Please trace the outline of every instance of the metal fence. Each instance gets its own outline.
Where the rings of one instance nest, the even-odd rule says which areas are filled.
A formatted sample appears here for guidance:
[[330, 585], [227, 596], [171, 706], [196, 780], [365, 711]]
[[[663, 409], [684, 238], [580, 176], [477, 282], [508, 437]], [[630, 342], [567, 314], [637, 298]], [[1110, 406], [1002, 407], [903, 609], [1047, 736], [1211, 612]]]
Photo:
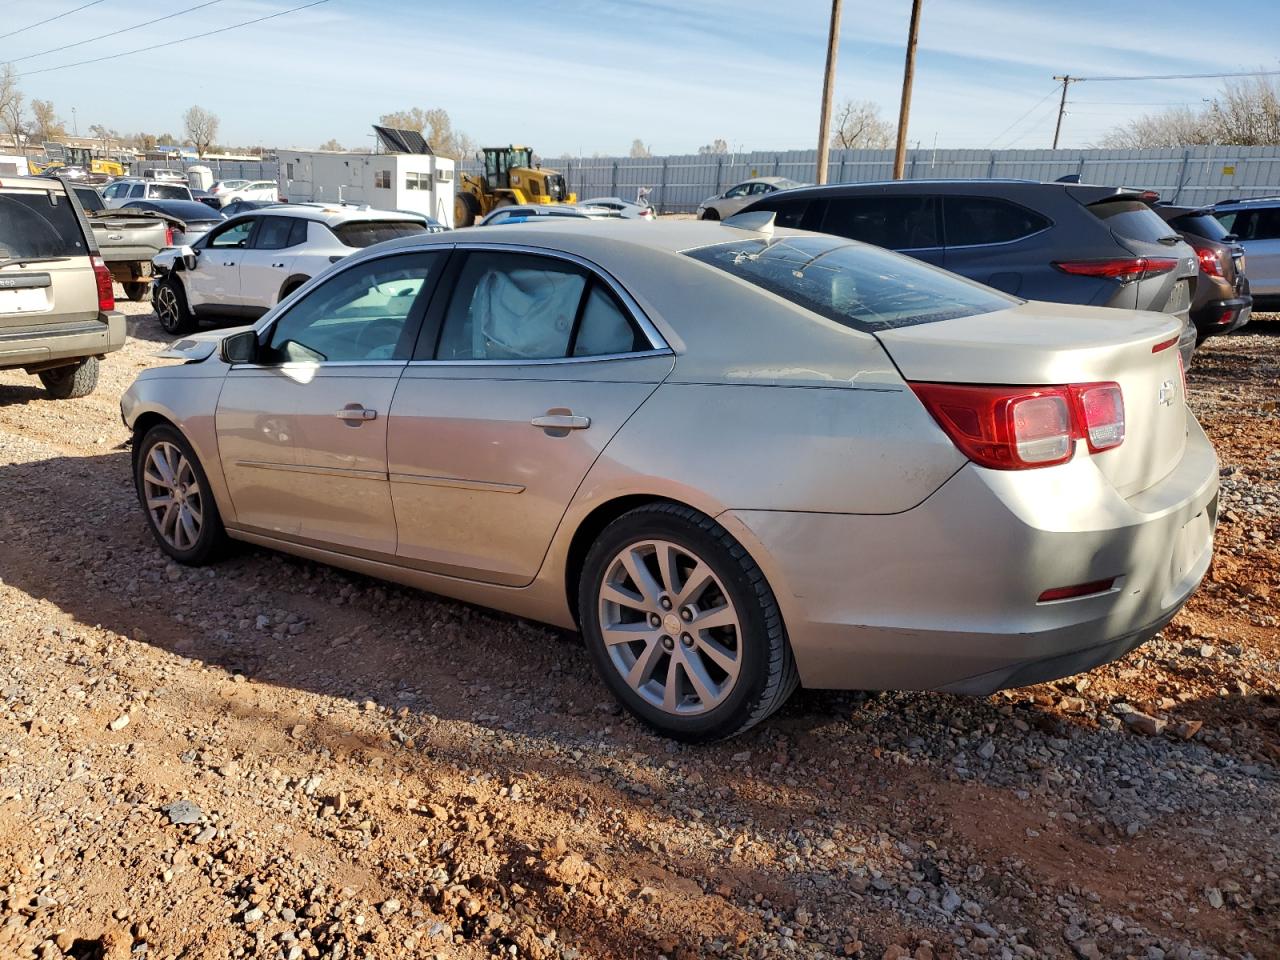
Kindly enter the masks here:
[[[1280, 147], [1203, 146], [1156, 150], [913, 150], [908, 153], [905, 175], [909, 179], [1008, 178], [1050, 181], [1066, 175], [1078, 175], [1083, 182], [1151, 188], [1173, 202], [1204, 204], [1232, 197], [1280, 194]], [[545, 159], [545, 165], [564, 171], [570, 188], [581, 200], [599, 196], [619, 196], [633, 200], [641, 187], [650, 189], [649, 200], [663, 213], [693, 212], [701, 201], [749, 177], [773, 175], [811, 183], [816, 177], [816, 150], [740, 154], [623, 158]], [[829, 157], [830, 182], [865, 182], [892, 178], [893, 152], [889, 150], [836, 150]], [[278, 179], [278, 162], [266, 161], [143, 161], [137, 169], [160, 168], [182, 169], [200, 163], [213, 169], [215, 179]], [[480, 164], [465, 160], [460, 169], [474, 174], [482, 171]]]
[[[1082, 182], [1134, 186], [1156, 190], [1169, 201], [1199, 204], [1240, 196], [1280, 194], [1280, 147], [1204, 147], [1121, 151], [1109, 150], [909, 150], [905, 172], [907, 179], [1006, 178], [1051, 181], [1074, 173]], [[816, 150], [741, 154], [672, 156], [644, 158], [587, 158], [543, 161], [565, 173], [570, 188], [581, 200], [603, 195], [634, 199], [639, 188], [648, 187], [650, 201], [663, 213], [693, 212], [701, 201], [742, 180], [757, 176], [781, 176], [812, 183], [816, 176]], [[830, 153], [829, 182], [865, 182], [892, 179], [893, 150], [840, 150]], [[461, 166], [468, 172], [479, 172], [479, 165], [468, 161]]]

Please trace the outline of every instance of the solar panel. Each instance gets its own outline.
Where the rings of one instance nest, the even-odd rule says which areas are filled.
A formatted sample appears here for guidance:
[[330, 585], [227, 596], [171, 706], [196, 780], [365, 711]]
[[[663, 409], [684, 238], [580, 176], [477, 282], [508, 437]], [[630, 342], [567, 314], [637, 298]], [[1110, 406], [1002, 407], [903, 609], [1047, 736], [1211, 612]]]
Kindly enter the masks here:
[[385, 149], [391, 153], [401, 153], [433, 155], [433, 152], [420, 131], [387, 127], [379, 125], [373, 125], [376, 134]]

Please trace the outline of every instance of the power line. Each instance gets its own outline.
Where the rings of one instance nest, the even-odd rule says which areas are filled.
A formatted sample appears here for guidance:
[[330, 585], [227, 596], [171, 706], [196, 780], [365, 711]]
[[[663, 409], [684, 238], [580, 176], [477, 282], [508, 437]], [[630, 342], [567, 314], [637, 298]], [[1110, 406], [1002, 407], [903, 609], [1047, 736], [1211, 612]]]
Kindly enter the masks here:
[[103, 0], [91, 0], [91, 1], [73, 9], [46, 19], [4, 34], [0, 34], [0, 39], [8, 38], [35, 28], [55, 21], [95, 5], [103, 2]]
[[1280, 70], [1261, 70], [1257, 71], [1213, 73], [1128, 76], [1071, 77], [1072, 81], [1146, 81], [1196, 79], [1236, 78], [1280, 75]]
[[112, 31], [104, 34], [67, 44], [44, 51], [16, 58], [6, 62], [15, 63], [44, 56], [112, 37], [134, 30], [146, 27], [223, 2], [223, 0], [206, 0], [206, 2], [176, 12]]
[[1058, 90], [1056, 84], [1049, 92], [1024, 113], [1016, 119], [994, 137], [991, 138], [989, 148], [994, 148], [997, 142], [1029, 116], [1046, 101]]
[[194, 40], [210, 37], [242, 27], [257, 24], [327, 3], [330, 0], [310, 0], [312, 1], [288, 9], [216, 29], [111, 55], [33, 70], [22, 74], [21, 78], [73, 67], [95, 64], [124, 57], [180, 44]]

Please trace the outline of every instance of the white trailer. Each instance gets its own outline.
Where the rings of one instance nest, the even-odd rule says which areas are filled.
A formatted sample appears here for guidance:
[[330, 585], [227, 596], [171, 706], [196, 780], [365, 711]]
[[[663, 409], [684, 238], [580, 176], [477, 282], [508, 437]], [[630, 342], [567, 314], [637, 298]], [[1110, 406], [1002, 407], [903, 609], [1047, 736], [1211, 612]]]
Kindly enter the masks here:
[[0, 175], [17, 176], [29, 176], [29, 168], [26, 156], [20, 155], [0, 154]]
[[427, 154], [407, 153], [368, 154], [337, 152], [279, 150], [279, 191], [286, 201], [366, 204], [375, 209], [406, 211], [425, 214], [452, 228], [454, 224], [455, 163], [452, 159]]

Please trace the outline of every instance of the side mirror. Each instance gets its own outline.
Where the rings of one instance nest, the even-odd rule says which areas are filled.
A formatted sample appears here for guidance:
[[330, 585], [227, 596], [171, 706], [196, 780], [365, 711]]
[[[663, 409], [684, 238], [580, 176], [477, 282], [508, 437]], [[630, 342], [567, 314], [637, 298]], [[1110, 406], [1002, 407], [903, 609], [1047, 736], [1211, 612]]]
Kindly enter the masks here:
[[258, 335], [256, 330], [248, 330], [227, 337], [221, 341], [220, 354], [222, 360], [229, 364], [255, 363], [258, 353]]

